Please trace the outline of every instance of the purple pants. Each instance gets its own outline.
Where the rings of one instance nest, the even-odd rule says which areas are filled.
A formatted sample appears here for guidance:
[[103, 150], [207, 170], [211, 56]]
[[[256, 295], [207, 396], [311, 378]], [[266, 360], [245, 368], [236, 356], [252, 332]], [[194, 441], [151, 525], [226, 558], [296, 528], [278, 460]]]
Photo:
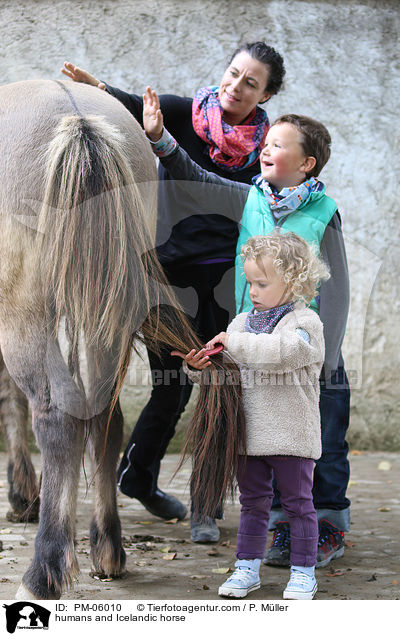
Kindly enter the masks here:
[[239, 468], [238, 481], [240, 492], [241, 513], [237, 539], [237, 551], [236, 555], [238, 559], [248, 559], [263, 558], [266, 544], [270, 511], [274, 493], [272, 483], [274, 475], [281, 495], [281, 504], [289, 520], [291, 543], [290, 561], [292, 565], [309, 567], [315, 565], [317, 560], [318, 530], [317, 516], [313, 503], [312, 493], [314, 460], [292, 456], [247, 456], [243, 471], [243, 457], [239, 458]]

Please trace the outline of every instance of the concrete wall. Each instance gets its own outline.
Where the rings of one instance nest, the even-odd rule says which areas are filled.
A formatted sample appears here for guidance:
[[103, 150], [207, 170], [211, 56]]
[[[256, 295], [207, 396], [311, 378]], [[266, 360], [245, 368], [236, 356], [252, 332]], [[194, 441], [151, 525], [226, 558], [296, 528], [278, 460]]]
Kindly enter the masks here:
[[[318, 0], [231, 0], [167, 0], [163, 1], [109, 0], [80, 2], [57, 0], [3, 0], [0, 6], [1, 84], [29, 78], [58, 78], [63, 61], [68, 59], [115, 85], [128, 90], [142, 92], [148, 82], [159, 91], [191, 96], [199, 86], [219, 82], [230, 52], [243, 40], [266, 39], [283, 54], [287, 69], [285, 89], [267, 105], [271, 119], [284, 112], [300, 112], [321, 119], [329, 127], [333, 140], [332, 157], [322, 176], [341, 211], [351, 273], [352, 291], [351, 317], [344, 347], [347, 368], [352, 382], [352, 420], [349, 438], [354, 448], [400, 449], [399, 357], [399, 222], [398, 197], [399, 135], [397, 123], [400, 88], [399, 20], [400, 8], [398, 0]], [[132, 388], [135, 395], [144, 398], [149, 388]]]

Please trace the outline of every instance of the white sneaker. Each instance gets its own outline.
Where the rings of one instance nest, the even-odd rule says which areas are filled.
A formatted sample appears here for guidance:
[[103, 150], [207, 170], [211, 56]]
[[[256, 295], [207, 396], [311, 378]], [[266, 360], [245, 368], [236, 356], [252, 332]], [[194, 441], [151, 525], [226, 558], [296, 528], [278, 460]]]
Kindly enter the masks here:
[[292, 565], [290, 579], [283, 593], [283, 599], [304, 600], [312, 600], [317, 590], [317, 584], [314, 573], [310, 575], [296, 569]]
[[232, 575], [224, 584], [219, 587], [218, 594], [225, 597], [243, 598], [247, 596], [248, 593], [260, 588], [260, 583], [259, 570], [261, 559], [254, 559], [250, 560], [238, 559], [235, 564], [236, 569]]

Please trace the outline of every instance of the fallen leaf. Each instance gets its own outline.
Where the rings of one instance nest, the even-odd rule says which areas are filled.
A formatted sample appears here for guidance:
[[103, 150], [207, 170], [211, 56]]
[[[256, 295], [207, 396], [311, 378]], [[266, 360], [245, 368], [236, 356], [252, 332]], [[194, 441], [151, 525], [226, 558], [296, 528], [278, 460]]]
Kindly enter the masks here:
[[134, 546], [137, 550], [148, 551], [155, 549], [155, 546], [150, 543], [151, 542], [148, 542], [144, 543], [138, 543]]
[[359, 485], [359, 482], [357, 481], [350, 480], [348, 483], [349, 488], [350, 486]]
[[362, 455], [363, 455], [363, 452], [358, 450], [352, 450], [350, 453], [350, 454], [355, 456]]
[[355, 543], [349, 540], [346, 540], [344, 543], [345, 547], [349, 547], [350, 548], [354, 547]]
[[398, 585], [399, 583], [397, 579], [394, 579], [392, 582], [393, 585]]
[[375, 574], [371, 574], [373, 575], [368, 579], [367, 578], [367, 582], [376, 581], [377, 579], [376, 575]]
[[134, 534], [129, 537], [129, 542], [133, 543], [142, 542], [146, 542], [148, 541], [156, 543], [162, 543], [166, 540], [162, 537], [159, 537], [151, 535], [146, 535]]
[[391, 507], [380, 507], [378, 510], [378, 511], [383, 512], [390, 512], [392, 510]]
[[4, 577], [0, 579], [0, 583], [4, 583], [9, 582], [9, 579], [8, 579]]
[[329, 577], [334, 577], [341, 576], [345, 574], [346, 573], [340, 570], [333, 570], [335, 571], [326, 573], [326, 576]]
[[175, 519], [166, 520], [165, 523], [168, 524], [175, 524], [179, 522], [179, 519], [177, 518], [173, 518]]
[[223, 542], [219, 545], [229, 547], [231, 544], [230, 540], [228, 540]]
[[145, 520], [143, 521], [136, 522], [139, 524], [142, 525], [151, 525], [153, 522], [149, 520]]
[[219, 553], [218, 553], [217, 549], [214, 548], [210, 549], [207, 553], [207, 555], [212, 556], [218, 556]]
[[203, 579], [206, 577], [203, 575], [192, 575], [188, 578], [193, 579]]
[[177, 554], [176, 552], [171, 552], [167, 554], [162, 558], [165, 560], [174, 560], [176, 558]]
[[203, 584], [202, 589], [204, 590], [208, 590], [210, 589], [209, 586], [208, 586], [205, 584]]
[[93, 579], [98, 580], [102, 582], [110, 582], [114, 580], [111, 578], [105, 578], [99, 575], [92, 573], [90, 573], [90, 575]]
[[212, 573], [219, 574], [225, 574], [230, 572], [231, 571], [229, 567], [225, 568], [218, 568], [212, 569]]
[[169, 553], [171, 551], [171, 547], [172, 546], [168, 545], [164, 547], [159, 550], [163, 553]]
[[381, 461], [378, 465], [378, 470], [387, 471], [391, 470], [391, 463], [388, 461]]

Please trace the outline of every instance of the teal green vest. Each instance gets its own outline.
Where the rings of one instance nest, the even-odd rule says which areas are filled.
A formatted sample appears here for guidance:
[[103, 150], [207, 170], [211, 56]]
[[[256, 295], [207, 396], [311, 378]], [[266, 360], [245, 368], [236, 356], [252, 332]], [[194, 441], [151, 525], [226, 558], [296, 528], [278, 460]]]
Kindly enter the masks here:
[[[320, 192], [312, 192], [307, 200], [294, 211], [276, 221], [271, 211], [263, 192], [254, 185], [249, 192], [241, 221], [241, 227], [237, 246], [235, 264], [235, 289], [236, 313], [246, 312], [252, 310], [252, 304], [249, 297], [248, 288], [244, 273], [243, 263], [240, 252], [242, 247], [250, 237], [258, 235], [266, 235], [272, 232], [277, 226], [281, 227], [283, 232], [291, 231], [299, 235], [309, 243], [315, 245], [319, 251], [322, 238], [326, 228], [337, 208], [336, 202], [325, 194], [325, 187]], [[315, 298], [311, 303], [311, 307], [318, 312], [318, 306]]]

